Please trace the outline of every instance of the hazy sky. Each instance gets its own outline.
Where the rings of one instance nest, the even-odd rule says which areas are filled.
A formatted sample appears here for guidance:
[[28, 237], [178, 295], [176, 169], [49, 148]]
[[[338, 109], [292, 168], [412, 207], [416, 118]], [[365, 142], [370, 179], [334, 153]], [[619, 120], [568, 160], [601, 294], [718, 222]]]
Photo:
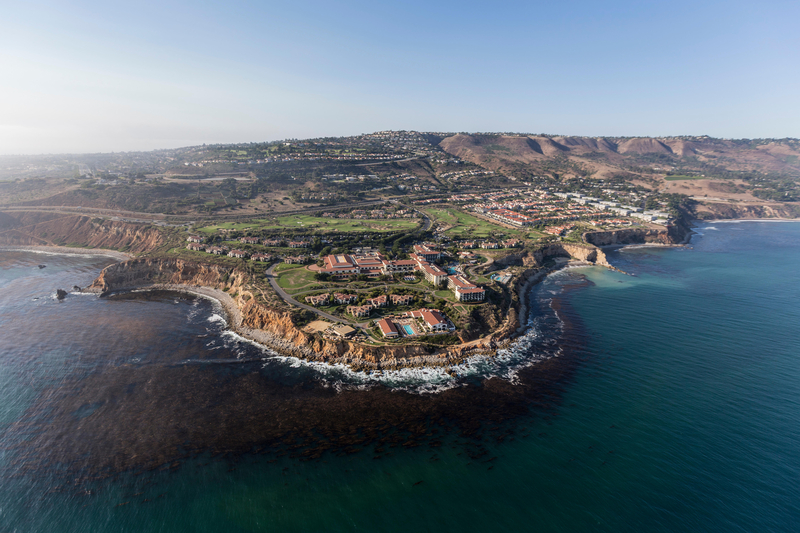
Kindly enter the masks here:
[[145, 150], [218, 142], [240, 142], [355, 134], [387, 129], [438, 131], [517, 131], [583, 135], [652, 135], [706, 134], [721, 137], [800, 137], [800, 1], [649, 1], [493, 2], [417, 0], [391, 3], [372, 0], [243, 2], [70, 2], [28, 0], [4, 5], [0, 19], [0, 154]]

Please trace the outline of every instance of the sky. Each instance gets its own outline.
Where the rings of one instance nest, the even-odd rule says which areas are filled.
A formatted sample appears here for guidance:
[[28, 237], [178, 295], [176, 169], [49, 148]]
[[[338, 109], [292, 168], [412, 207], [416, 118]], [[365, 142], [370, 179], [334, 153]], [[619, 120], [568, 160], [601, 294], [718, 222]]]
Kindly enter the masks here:
[[295, 138], [354, 135], [383, 130], [475, 132], [519, 132], [595, 136], [708, 135], [727, 138], [800, 137], [800, 1], [654, 1], [649, 0], [545, 2], [535, 0], [498, 2], [411, 0], [403, 2], [354, 0], [326, 1], [133, 2], [28, 0], [4, 5], [0, 19], [0, 154], [70, 153], [150, 150], [211, 143], [258, 142]]

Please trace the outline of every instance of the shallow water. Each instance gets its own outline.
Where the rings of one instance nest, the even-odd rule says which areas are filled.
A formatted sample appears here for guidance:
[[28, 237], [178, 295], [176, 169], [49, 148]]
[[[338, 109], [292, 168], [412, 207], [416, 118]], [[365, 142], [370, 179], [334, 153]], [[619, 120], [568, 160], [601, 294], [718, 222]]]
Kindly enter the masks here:
[[714, 230], [701, 228], [688, 249], [636, 249], [608, 253], [611, 261], [632, 277], [592, 267], [557, 273], [532, 291], [532, 334], [496, 361], [474, 362], [457, 382], [433, 372], [369, 378], [276, 356], [225, 332], [224, 314], [209, 301], [166, 293], [138, 294], [109, 299], [71, 295], [62, 303], [51, 298], [57, 288], [89, 284], [108, 259], [3, 252], [0, 261], [0, 455], [0, 531], [315, 531], [394, 530], [687, 531], [791, 531], [800, 520], [800, 334], [797, 325], [800, 314], [800, 224], [713, 224]]

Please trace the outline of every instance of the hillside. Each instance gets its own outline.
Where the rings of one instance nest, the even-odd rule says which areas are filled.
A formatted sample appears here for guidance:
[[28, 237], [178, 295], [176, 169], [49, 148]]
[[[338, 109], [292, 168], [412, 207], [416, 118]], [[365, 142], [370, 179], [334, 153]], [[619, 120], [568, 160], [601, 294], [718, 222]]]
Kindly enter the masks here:
[[647, 138], [629, 138], [491, 134], [458, 134], [443, 138], [437, 147], [456, 157], [524, 181], [537, 181], [542, 177], [561, 181], [572, 178], [587, 178], [628, 181], [660, 193], [687, 195], [700, 202], [708, 197], [723, 201], [764, 203], [800, 201], [800, 141], [793, 139], [730, 140], [705, 137]]

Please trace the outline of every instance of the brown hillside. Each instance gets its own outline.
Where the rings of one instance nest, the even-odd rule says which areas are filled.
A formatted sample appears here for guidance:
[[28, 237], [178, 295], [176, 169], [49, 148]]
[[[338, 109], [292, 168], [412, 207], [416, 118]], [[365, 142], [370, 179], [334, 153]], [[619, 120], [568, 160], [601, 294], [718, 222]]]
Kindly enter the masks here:
[[647, 154], [654, 153], [671, 154], [672, 152], [669, 146], [655, 139], [647, 138], [633, 138], [625, 141], [619, 144], [618, 151], [623, 154]]
[[553, 146], [544, 147], [531, 138], [520, 136], [488, 136], [459, 134], [442, 140], [439, 146], [449, 153], [455, 156], [477, 164], [487, 164], [491, 167], [497, 167], [491, 164], [503, 161], [522, 163], [528, 163], [548, 159], [545, 150], [552, 152]]
[[681, 157], [690, 156], [696, 154], [696, 143], [688, 141], [680, 140], [666, 140], [662, 142], [669, 147], [672, 152]]
[[576, 137], [555, 137], [554, 140], [562, 145], [568, 147], [572, 150], [578, 152], [594, 151], [595, 152], [616, 152], [616, 145], [606, 139], [602, 138]]
[[534, 145], [539, 147], [538, 152], [550, 157], [552, 157], [564, 152], [568, 152], [570, 148], [547, 137], [539, 136], [529, 136], [529, 143], [532, 147]]

